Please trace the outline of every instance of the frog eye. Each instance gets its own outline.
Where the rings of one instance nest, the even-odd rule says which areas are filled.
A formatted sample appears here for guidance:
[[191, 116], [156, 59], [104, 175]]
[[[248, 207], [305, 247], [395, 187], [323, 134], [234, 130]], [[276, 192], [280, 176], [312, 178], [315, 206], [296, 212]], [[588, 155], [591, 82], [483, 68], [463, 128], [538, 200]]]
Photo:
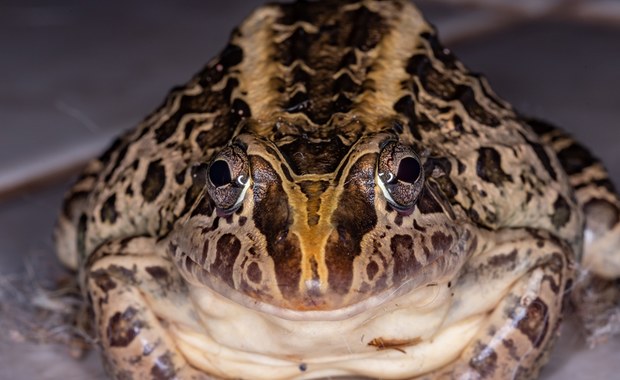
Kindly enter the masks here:
[[389, 142], [382, 148], [377, 165], [377, 182], [387, 201], [395, 208], [400, 211], [405, 211], [411, 209], [414, 205], [422, 189], [424, 178], [424, 172], [420, 160], [411, 147], [395, 142]]
[[228, 164], [225, 160], [220, 159], [211, 163], [211, 164], [208, 170], [209, 175], [209, 179], [215, 187], [221, 187], [227, 184], [231, 183], [232, 178], [232, 174], [230, 168]]
[[230, 146], [225, 148], [214, 157], [207, 169], [207, 191], [219, 209], [227, 212], [231, 212], [241, 205], [246, 192], [250, 184], [249, 167], [247, 155], [240, 147], [234, 146]]

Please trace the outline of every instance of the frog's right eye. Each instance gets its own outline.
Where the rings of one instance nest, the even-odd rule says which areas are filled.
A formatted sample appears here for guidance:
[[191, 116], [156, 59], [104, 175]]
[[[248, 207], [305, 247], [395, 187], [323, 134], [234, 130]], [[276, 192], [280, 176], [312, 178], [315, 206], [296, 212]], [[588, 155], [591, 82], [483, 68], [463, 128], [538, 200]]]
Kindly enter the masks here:
[[216, 207], [225, 212], [232, 212], [241, 205], [246, 192], [250, 185], [249, 165], [247, 156], [243, 150], [236, 146], [230, 146], [225, 148], [214, 157], [207, 169], [208, 180], [207, 183], [207, 191], [215, 203]]
[[422, 189], [424, 181], [424, 172], [420, 159], [414, 151], [412, 147], [395, 142], [388, 142], [382, 149], [377, 164], [377, 182], [386, 199], [396, 210], [403, 212], [412, 209]]
[[221, 187], [226, 185], [230, 183], [232, 179], [232, 174], [230, 168], [228, 164], [225, 160], [219, 160], [212, 162], [209, 168], [209, 179], [214, 187]]

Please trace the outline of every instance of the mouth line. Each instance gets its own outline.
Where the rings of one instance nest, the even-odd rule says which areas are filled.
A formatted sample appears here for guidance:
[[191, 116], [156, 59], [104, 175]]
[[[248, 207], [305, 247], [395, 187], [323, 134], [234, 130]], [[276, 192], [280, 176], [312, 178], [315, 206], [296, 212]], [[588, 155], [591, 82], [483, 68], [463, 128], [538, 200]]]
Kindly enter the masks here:
[[[291, 321], [337, 321], [349, 319], [369, 310], [378, 308], [418, 288], [429, 286], [434, 286], [443, 281], [428, 281], [430, 277], [444, 279], [446, 274], [451, 272], [449, 261], [437, 268], [438, 263], [445, 256], [440, 256], [429, 262], [412, 277], [397, 285], [354, 303], [333, 309], [297, 309], [272, 303], [267, 300], [253, 297], [231, 286], [202, 268], [191, 256], [184, 254], [175, 262], [180, 271], [188, 282], [200, 289], [209, 292], [212, 296], [221, 298], [256, 311]], [[440, 277], [435, 277], [438, 273]]]

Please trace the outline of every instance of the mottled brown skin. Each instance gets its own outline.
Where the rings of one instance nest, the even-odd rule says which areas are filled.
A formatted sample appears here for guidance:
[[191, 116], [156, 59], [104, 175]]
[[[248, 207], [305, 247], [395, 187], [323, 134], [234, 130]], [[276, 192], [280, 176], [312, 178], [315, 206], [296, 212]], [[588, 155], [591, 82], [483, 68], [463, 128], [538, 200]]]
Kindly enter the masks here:
[[69, 193], [56, 232], [60, 259], [80, 273], [82, 287], [92, 303], [97, 333], [110, 374], [117, 379], [257, 378], [276, 368], [266, 360], [231, 373], [212, 364], [224, 358], [188, 347], [187, 331], [223, 351], [237, 347], [210, 330], [209, 309], [199, 305], [203, 296], [263, 318], [304, 328], [321, 319], [346, 324], [367, 313], [381, 322], [381, 310], [399, 307], [431, 288], [439, 294], [431, 303], [437, 326], [417, 337], [413, 330], [396, 336], [386, 324], [378, 336], [361, 335], [359, 344], [333, 356], [334, 361], [356, 354], [416, 361], [419, 348], [440, 340], [441, 333], [472, 320], [477, 321], [471, 334], [455, 343], [462, 347], [453, 358], [437, 356], [437, 365], [397, 372], [361, 362], [358, 369], [329, 373], [330, 357], [319, 356], [315, 342], [293, 347], [278, 355], [276, 346], [254, 354], [293, 363], [271, 378], [312, 378], [312, 374], [343, 374], [398, 378], [534, 378], [546, 360], [571, 291], [588, 331], [595, 341], [604, 339], [620, 309], [619, 200], [604, 168], [587, 150], [555, 127], [524, 118], [493, 93], [481, 76], [470, 73], [437, 39], [435, 32], [407, 1], [308, 1], [260, 8], [235, 30], [227, 47], [186, 85], [173, 90], [161, 106], [137, 128], [120, 137], [98, 160], [92, 161]]

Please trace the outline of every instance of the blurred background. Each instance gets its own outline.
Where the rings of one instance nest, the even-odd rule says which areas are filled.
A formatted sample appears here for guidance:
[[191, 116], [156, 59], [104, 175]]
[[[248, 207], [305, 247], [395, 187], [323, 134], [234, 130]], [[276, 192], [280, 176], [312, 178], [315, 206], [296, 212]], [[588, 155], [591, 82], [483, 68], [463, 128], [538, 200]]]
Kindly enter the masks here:
[[[0, 364], [0, 379], [90, 379], [105, 378], [96, 353], [81, 361], [72, 360], [65, 346], [30, 344], [23, 328], [28, 326], [28, 304], [47, 302], [40, 290], [53, 285], [63, 273], [54, 257], [51, 234], [64, 191], [85, 162], [103, 150], [115, 135], [135, 125], [158, 105], [172, 86], [185, 82], [224, 46], [231, 29], [263, 1], [231, 0], [224, 2], [189, 0], [171, 2], [139, 0], [101, 2], [81, 0], [1, 0], [0, 5]], [[568, 130], [605, 162], [616, 185], [620, 182], [620, 0], [428, 0], [416, 2], [438, 29], [442, 40], [471, 70], [485, 74], [495, 91], [524, 113], [546, 119]], [[593, 350], [587, 350], [569, 323], [543, 375], [543, 379], [570, 379], [615, 378], [620, 370], [620, 338]]]

